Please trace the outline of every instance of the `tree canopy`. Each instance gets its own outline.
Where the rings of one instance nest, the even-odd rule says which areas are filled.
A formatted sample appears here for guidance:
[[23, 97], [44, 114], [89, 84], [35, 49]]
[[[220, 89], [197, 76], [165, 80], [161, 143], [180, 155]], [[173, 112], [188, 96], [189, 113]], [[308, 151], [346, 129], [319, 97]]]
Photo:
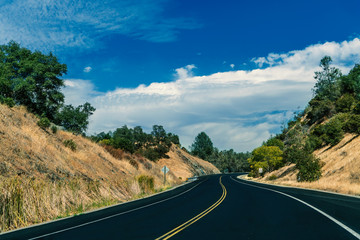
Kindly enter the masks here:
[[16, 105], [25, 105], [30, 111], [39, 115], [44, 115], [52, 121], [55, 115], [64, 102], [64, 96], [61, 91], [61, 87], [65, 84], [60, 77], [67, 72], [67, 65], [59, 63], [58, 59], [51, 53], [45, 55], [38, 51], [33, 52], [25, 48], [14, 42], [10, 42], [9, 44], [0, 46], [0, 95], [4, 98], [13, 99]]
[[196, 136], [195, 140], [191, 146], [191, 153], [196, 156], [201, 157], [199, 158], [205, 159], [212, 154], [214, 149], [213, 144], [210, 138], [205, 132], [201, 132]]

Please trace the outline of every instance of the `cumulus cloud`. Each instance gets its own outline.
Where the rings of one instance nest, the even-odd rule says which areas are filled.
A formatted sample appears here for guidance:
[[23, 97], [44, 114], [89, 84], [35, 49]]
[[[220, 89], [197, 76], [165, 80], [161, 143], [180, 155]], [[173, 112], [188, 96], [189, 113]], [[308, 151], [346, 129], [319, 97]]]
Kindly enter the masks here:
[[210, 136], [216, 146], [222, 149], [232, 148], [237, 151], [250, 151], [271, 135], [279, 131], [281, 126], [299, 107], [303, 109], [312, 96], [311, 89], [315, 82], [313, 77], [323, 56], [328, 55], [332, 57], [334, 65], [342, 69], [343, 73], [347, 73], [354, 64], [360, 62], [360, 39], [338, 43], [333, 42], [313, 45], [303, 49], [280, 54], [270, 54], [262, 59], [263, 67], [247, 71], [242, 70], [217, 73], [204, 76], [194, 76], [192, 71], [196, 66], [190, 65], [176, 69], [176, 81], [161, 83], [153, 83], [147, 86], [141, 85], [136, 88], [119, 88], [106, 93], [96, 93], [92, 84], [88, 81], [74, 80], [68, 80], [66, 98], [71, 98], [71, 90], [77, 96], [70, 101], [78, 101], [82, 99], [88, 99], [98, 109], [90, 120], [89, 133], [112, 130], [125, 124], [132, 127], [139, 125], [148, 130], [155, 124], [163, 125], [165, 129], [179, 135], [182, 143], [187, 148], [199, 132], [204, 131]]
[[196, 68], [196, 66], [192, 64], [190, 65], [188, 65], [184, 67], [176, 69], [175, 71], [176, 73], [175, 72], [175, 77], [179, 79], [185, 79], [193, 76], [193, 72], [192, 70]]
[[167, 18], [163, 17], [164, 7], [164, 1], [160, 0], [124, 0], [120, 1], [114, 0], [105, 1], [99, 0], [64, 0], [60, 1], [38, 0], [13, 0], [0, 4], [0, 43], [4, 44], [12, 40], [19, 42], [25, 46], [41, 50], [52, 50], [63, 47], [68, 47], [89, 48], [99, 45], [99, 39], [110, 33], [120, 34], [152, 42], [167, 42], [176, 40], [179, 30], [184, 29], [194, 29], [201, 26], [192, 19], [186, 18]]

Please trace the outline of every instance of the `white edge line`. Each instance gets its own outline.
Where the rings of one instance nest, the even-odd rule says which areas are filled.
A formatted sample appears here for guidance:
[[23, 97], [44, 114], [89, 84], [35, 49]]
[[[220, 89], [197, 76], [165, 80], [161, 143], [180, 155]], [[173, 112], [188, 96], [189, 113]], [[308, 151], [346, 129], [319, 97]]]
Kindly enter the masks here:
[[298, 201], [318, 212], [334, 222], [344, 229], [350, 233], [355, 237], [360, 240], [360, 234], [356, 232], [349, 227], [339, 221], [338, 220], [319, 209], [304, 201], [292, 196], [282, 192], [267, 188], [241, 182], [230, 177], [232, 180], [238, 183], [266, 190], [275, 192], [283, 195]]
[[[78, 225], [53, 232], [39, 236], [33, 237], [35, 238], [30, 238], [29, 240], [39, 239], [40, 238], [45, 237], [63, 232], [77, 228], [88, 225], [98, 222], [115, 217], [121, 215], [125, 214], [138, 210], [145, 208], [170, 200], [186, 193], [190, 191], [205, 181], [201, 181], [201, 182], [197, 184], [191, 188], [179, 194], [166, 199], [161, 200], [157, 202], [143, 206], [123, 212], [105, 217]], [[175, 189], [170, 189], [173, 190]]]

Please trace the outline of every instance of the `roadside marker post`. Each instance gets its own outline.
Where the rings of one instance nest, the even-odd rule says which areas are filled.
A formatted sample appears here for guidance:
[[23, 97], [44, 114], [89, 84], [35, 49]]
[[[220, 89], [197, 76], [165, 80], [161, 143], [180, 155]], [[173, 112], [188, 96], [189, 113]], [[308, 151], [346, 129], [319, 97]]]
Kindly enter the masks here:
[[164, 174], [164, 186], [166, 183], [166, 173], [170, 172], [169, 171], [169, 168], [166, 166], [164, 166], [161, 170]]

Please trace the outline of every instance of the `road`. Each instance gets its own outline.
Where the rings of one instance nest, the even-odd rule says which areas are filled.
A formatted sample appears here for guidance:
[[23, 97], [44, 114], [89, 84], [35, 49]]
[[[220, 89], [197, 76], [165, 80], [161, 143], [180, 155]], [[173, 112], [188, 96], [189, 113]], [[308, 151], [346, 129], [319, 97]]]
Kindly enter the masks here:
[[351, 197], [298, 189], [275, 187], [270, 187], [237, 179], [234, 174], [208, 176], [174, 190], [150, 198], [116, 206], [104, 210], [78, 216], [22, 230], [0, 235], [0, 240], [11, 239], [173, 239], [314, 239], [360, 239], [360, 198]]

